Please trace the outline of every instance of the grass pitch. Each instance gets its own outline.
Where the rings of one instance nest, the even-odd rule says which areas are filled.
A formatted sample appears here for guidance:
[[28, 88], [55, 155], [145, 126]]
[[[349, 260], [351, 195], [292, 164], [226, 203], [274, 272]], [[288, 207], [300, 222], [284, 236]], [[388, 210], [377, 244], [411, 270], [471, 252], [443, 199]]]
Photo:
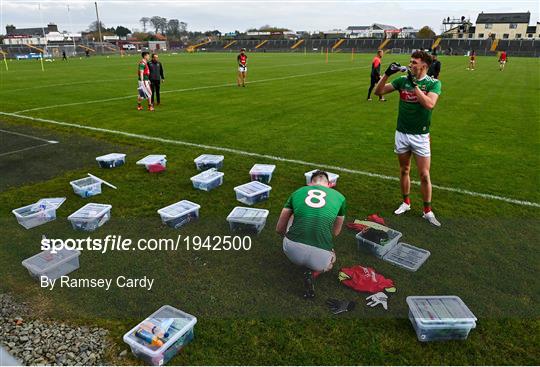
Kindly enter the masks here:
[[[5, 168], [2, 176], [23, 184], [8, 184], [1, 194], [0, 288], [40, 305], [45, 316], [109, 326], [120, 349], [125, 347], [120, 338], [132, 325], [162, 305], [170, 304], [198, 316], [195, 340], [172, 363], [183, 364], [539, 364], [538, 272], [540, 155], [539, 59], [513, 58], [501, 73], [495, 58], [479, 57], [477, 71], [466, 71], [466, 57], [441, 57], [443, 91], [432, 118], [432, 182], [447, 189], [433, 189], [433, 208], [444, 227], [432, 228], [420, 218], [421, 200], [418, 186], [411, 187], [413, 209], [402, 218], [391, 214], [400, 201], [399, 183], [388, 177], [397, 177], [398, 163], [392, 151], [399, 96], [390, 94], [386, 103], [366, 102], [371, 55], [331, 55], [327, 64], [321, 54], [249, 54], [248, 87], [235, 87], [235, 54], [162, 55], [166, 80], [162, 87], [162, 105], [153, 112], [135, 110], [137, 57], [94, 58], [46, 63], [44, 73], [37, 62], [9, 62], [9, 72], [0, 71], [2, 110], [3, 129], [54, 135], [60, 146], [74, 146], [60, 155], [52, 151], [16, 153], [18, 164], [33, 172], [40, 162], [55, 168], [56, 175], [24, 181], [27, 172]], [[39, 251], [41, 233], [53, 238], [87, 237], [71, 229], [65, 217], [89, 201], [113, 204], [112, 220], [90, 236], [103, 238], [110, 233], [132, 238], [175, 238], [178, 234], [203, 236], [229, 234], [225, 216], [237, 205], [232, 188], [249, 180], [248, 171], [254, 163], [276, 163], [270, 200], [255, 206], [271, 210], [266, 227], [249, 252], [201, 251], [106, 253], [82, 252], [80, 269], [72, 277], [154, 276], [154, 290], [40, 289], [19, 262]], [[337, 189], [348, 198], [348, 221], [376, 212], [387, 219], [389, 226], [404, 233], [403, 241], [430, 250], [432, 255], [419, 271], [412, 274], [357, 250], [353, 234], [345, 231], [336, 241], [337, 262], [333, 271], [317, 280], [315, 302], [301, 300], [301, 271], [290, 265], [282, 253], [280, 237], [272, 231], [286, 196], [305, 182], [303, 173], [316, 167], [307, 162], [382, 175], [375, 177], [341, 170]], [[406, 295], [458, 294], [480, 320], [466, 342], [419, 344], [407, 318]], [[58, 122], [232, 149], [306, 162], [293, 163], [225, 152], [224, 186], [208, 193], [193, 190], [189, 178], [196, 173], [192, 160], [203, 152], [214, 153], [218, 151], [51, 123]], [[390, 300], [388, 312], [363, 306], [365, 296], [338, 285], [337, 270], [355, 264], [369, 265], [395, 281], [398, 291]], [[56, 221], [28, 231], [19, 226], [9, 211], [48, 196], [67, 196]], [[156, 210], [184, 198], [201, 204], [201, 220], [177, 232], [161, 225]], [[120, 187], [117, 191], [105, 187], [103, 195], [87, 200], [74, 196], [68, 181], [85, 176], [88, 171]], [[168, 154], [168, 171], [152, 176], [133, 163], [146, 154]], [[100, 170], [92, 157], [114, 150], [128, 153], [128, 165], [112, 170]], [[359, 301], [356, 311], [337, 317], [331, 316], [323, 303], [329, 297]], [[392, 61], [407, 62], [407, 55], [387, 55], [383, 60], [383, 69]], [[515, 204], [477, 194], [525, 201], [529, 204]]]

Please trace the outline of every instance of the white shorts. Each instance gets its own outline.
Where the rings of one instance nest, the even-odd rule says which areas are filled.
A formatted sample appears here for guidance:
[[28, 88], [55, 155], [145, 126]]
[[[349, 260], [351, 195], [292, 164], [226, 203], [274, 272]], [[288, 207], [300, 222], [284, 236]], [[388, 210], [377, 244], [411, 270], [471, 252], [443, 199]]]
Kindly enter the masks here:
[[506, 60], [502, 60], [498, 62], [500, 62], [500, 64], [504, 65], [506, 62]]
[[429, 133], [425, 134], [407, 134], [397, 131], [396, 130], [395, 137], [395, 145], [394, 152], [397, 154], [403, 154], [410, 151], [414, 154], [418, 156], [425, 157], [431, 157], [430, 142], [430, 137]]
[[326, 272], [332, 268], [336, 258], [334, 251], [330, 251], [301, 243], [290, 240], [285, 237], [283, 241], [283, 250], [288, 259], [293, 263], [300, 266], [306, 267], [314, 271]]
[[238, 71], [241, 72], [247, 72], [247, 66], [239, 66]]
[[150, 84], [150, 82], [146, 80], [142, 81], [139, 80], [138, 83], [138, 93], [140, 98], [149, 99], [150, 99], [152, 94]]

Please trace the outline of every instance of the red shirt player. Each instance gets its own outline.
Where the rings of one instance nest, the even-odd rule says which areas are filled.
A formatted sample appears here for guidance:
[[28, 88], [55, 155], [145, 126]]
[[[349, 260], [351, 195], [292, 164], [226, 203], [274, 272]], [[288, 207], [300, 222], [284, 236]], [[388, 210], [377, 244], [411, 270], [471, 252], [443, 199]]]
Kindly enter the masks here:
[[[381, 60], [384, 54], [383, 50], [378, 50], [377, 55], [373, 58], [370, 79], [371, 77], [371, 83], [368, 92], [367, 100], [371, 102], [371, 93], [373, 89], [381, 78], [380, 74], [381, 64]], [[386, 101], [383, 96], [379, 96], [379, 100], [382, 101]]]
[[241, 87], [239, 86], [245, 87], [245, 82], [247, 74], [247, 55], [245, 54], [245, 50], [246, 49], [242, 48], [239, 55], [237, 56], [238, 68], [238, 74], [237, 83], [239, 87]]
[[503, 71], [507, 60], [507, 56], [506, 51], [501, 51], [499, 55], [499, 65], [500, 71]]

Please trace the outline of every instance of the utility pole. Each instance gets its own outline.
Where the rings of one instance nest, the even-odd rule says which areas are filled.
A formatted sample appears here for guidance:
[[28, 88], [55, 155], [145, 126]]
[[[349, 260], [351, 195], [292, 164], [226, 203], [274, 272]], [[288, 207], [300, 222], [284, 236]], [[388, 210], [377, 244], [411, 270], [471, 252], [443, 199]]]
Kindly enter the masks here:
[[97, 21], [98, 32], [101, 46], [102, 56], [104, 52], [103, 45], [103, 41], [101, 31], [101, 22], [100, 24], [98, 9], [97, 2], [95, 2], [95, 6]]

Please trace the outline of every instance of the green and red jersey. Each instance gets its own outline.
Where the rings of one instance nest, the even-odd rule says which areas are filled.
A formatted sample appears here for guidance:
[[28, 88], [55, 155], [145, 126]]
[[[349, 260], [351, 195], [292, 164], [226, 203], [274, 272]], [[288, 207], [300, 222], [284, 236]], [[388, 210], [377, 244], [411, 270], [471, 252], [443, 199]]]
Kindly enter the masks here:
[[[391, 83], [395, 90], [399, 91], [400, 97], [397, 125], [397, 131], [408, 134], [425, 134], [429, 133], [432, 111], [425, 108], [419, 103], [412, 84], [408, 80], [406, 76], [401, 76], [392, 81]], [[441, 94], [441, 82], [437, 79], [426, 75], [423, 79], [416, 81], [417, 85], [424, 94], [432, 93]]]
[[346, 212], [346, 200], [344, 196], [336, 190], [324, 186], [316, 185], [311, 186], [305, 186], [295, 191], [287, 200], [285, 207], [293, 210], [294, 217], [293, 222], [286, 235], [288, 239], [308, 245], [327, 250], [333, 250], [333, 224], [338, 216], [345, 216]]
[[138, 79], [141, 80], [140, 77], [140, 73], [142, 70], [143, 74], [143, 80], [149, 80], [150, 71], [146, 60], [143, 59], [139, 62], [138, 67]]

